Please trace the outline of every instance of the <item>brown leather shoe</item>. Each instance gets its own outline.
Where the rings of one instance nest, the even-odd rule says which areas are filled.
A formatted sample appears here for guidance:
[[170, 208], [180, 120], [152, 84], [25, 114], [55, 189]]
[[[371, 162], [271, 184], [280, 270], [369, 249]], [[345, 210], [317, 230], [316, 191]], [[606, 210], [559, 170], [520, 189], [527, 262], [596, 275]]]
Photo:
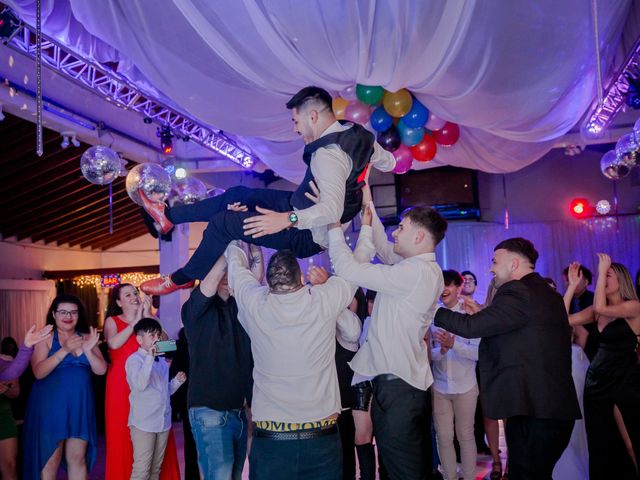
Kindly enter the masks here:
[[144, 210], [154, 219], [160, 233], [165, 234], [169, 232], [174, 226], [172, 222], [165, 216], [165, 204], [161, 202], [154, 202], [146, 196], [142, 189], [139, 189], [138, 192], [143, 205]]
[[147, 295], [166, 295], [180, 289], [191, 288], [195, 283], [194, 279], [184, 284], [178, 285], [174, 283], [169, 275], [163, 275], [163, 276], [150, 280], [144, 282], [140, 285], [140, 289]]

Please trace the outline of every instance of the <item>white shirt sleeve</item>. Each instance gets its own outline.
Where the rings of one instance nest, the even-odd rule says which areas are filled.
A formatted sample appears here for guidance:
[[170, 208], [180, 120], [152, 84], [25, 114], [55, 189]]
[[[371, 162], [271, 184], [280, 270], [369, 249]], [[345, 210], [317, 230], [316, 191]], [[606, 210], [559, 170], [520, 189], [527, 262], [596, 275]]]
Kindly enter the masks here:
[[339, 316], [337, 320], [337, 335], [347, 343], [357, 344], [360, 337], [362, 325], [357, 315], [348, 309], [345, 309]]
[[381, 145], [374, 141], [374, 151], [370, 160], [371, 166], [383, 172], [390, 172], [395, 168], [396, 164], [396, 160], [392, 153], [384, 149]]
[[360, 263], [370, 263], [375, 253], [375, 248], [372, 239], [372, 230], [370, 225], [362, 225], [360, 233], [354, 251], [354, 258]]
[[146, 355], [143, 360], [140, 355], [134, 354], [128, 358], [125, 364], [126, 378], [131, 390], [144, 391], [148, 386], [150, 382], [150, 378], [154, 360], [153, 355]]
[[372, 214], [372, 237], [376, 253], [381, 262], [388, 265], [392, 265], [400, 262], [404, 258], [393, 251], [393, 243], [389, 241], [383, 224], [377, 214], [373, 202], [371, 202], [370, 206]]
[[454, 342], [452, 349], [461, 357], [474, 361], [478, 361], [478, 354], [480, 339], [466, 339], [462, 337], [456, 336]]
[[320, 192], [319, 202], [311, 207], [296, 211], [298, 218], [297, 229], [307, 229], [324, 226], [340, 221], [344, 208], [346, 181], [352, 169], [350, 158], [339, 148], [328, 148], [324, 147], [317, 150], [313, 155], [310, 165], [313, 176]]
[[248, 331], [250, 330], [250, 321], [259, 317], [259, 300], [264, 296], [264, 289], [248, 268], [248, 260], [244, 251], [240, 248], [233, 244], [230, 244], [225, 251], [225, 256], [228, 266], [228, 283], [238, 304], [240, 311], [245, 313], [238, 315], [238, 319], [242, 326]]
[[391, 266], [366, 263], [358, 263], [345, 241], [342, 231], [337, 228], [329, 230], [329, 254], [336, 274], [348, 281], [360, 286], [400, 297], [406, 297], [417, 288], [426, 288], [430, 286], [419, 285], [419, 273], [416, 268], [415, 264], [403, 263]]

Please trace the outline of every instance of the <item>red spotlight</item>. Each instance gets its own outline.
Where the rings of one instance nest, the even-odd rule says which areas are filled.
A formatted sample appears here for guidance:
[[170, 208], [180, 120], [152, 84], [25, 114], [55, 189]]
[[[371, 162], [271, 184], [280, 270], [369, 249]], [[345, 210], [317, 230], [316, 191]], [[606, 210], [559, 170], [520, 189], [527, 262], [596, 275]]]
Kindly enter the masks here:
[[588, 200], [584, 198], [574, 198], [570, 204], [570, 214], [576, 218], [584, 218], [592, 214], [593, 208], [589, 204]]

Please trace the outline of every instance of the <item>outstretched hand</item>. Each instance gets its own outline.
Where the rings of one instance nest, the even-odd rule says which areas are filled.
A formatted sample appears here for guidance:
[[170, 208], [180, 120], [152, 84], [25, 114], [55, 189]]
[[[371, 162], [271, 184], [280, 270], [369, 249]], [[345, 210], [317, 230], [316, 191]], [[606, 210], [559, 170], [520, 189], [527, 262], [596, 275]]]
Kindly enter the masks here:
[[574, 261], [569, 265], [567, 277], [570, 286], [574, 286], [578, 284], [582, 280], [583, 276], [582, 272], [580, 269], [580, 262]]
[[599, 274], [604, 275], [606, 275], [607, 272], [611, 266], [611, 259], [609, 255], [604, 253], [597, 253], [598, 259], [598, 270]]
[[277, 212], [260, 207], [256, 207], [256, 211], [262, 215], [254, 216], [244, 220], [244, 234], [252, 237], [253, 238], [259, 238], [263, 236], [277, 233], [291, 226], [291, 223], [289, 219], [289, 213], [285, 212]]
[[235, 202], [227, 205], [227, 209], [231, 211], [238, 212], [246, 212], [248, 211], [248, 207], [240, 202]]
[[53, 327], [54, 326], [49, 324], [36, 332], [36, 327], [34, 324], [26, 333], [24, 339], [24, 345], [29, 348], [33, 347], [34, 345], [43, 341], [50, 337]]
[[82, 349], [86, 354], [90, 351], [98, 344], [99, 338], [99, 334], [97, 329], [93, 327], [90, 327], [90, 332], [84, 335], [84, 340], [82, 344]]

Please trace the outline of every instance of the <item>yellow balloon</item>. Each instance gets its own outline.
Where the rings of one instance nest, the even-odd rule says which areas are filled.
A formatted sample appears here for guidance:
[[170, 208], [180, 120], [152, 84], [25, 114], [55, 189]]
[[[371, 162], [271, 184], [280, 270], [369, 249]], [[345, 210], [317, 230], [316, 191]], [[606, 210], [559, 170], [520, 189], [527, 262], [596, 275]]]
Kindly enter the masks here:
[[396, 92], [385, 92], [382, 102], [385, 110], [393, 117], [399, 118], [405, 115], [410, 111], [412, 104], [412, 97], [408, 90], [404, 89], [401, 89]]
[[345, 111], [349, 103], [349, 101], [341, 97], [337, 97], [332, 99], [332, 108], [335, 115], [338, 120], [344, 119]]

